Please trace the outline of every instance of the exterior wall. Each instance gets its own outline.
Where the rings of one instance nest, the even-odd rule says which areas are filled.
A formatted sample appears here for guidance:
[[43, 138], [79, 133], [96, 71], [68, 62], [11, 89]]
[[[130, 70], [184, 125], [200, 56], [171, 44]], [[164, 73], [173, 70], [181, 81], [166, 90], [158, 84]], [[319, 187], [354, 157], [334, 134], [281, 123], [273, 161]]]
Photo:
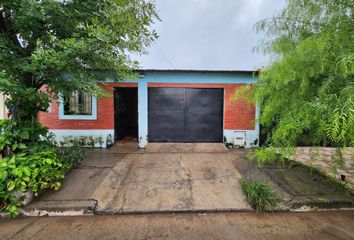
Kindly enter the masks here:
[[296, 147], [294, 155], [290, 159], [301, 163], [308, 166], [315, 167], [322, 171], [324, 173], [339, 180], [349, 183], [349, 187], [354, 194], [354, 173], [353, 169], [354, 161], [354, 148], [344, 148], [343, 156], [344, 164], [342, 167], [338, 168], [336, 172], [333, 172], [332, 167], [333, 163], [332, 158], [335, 157], [336, 148], [330, 147]]
[[7, 119], [8, 115], [7, 117], [7, 110], [5, 106], [5, 97], [4, 95], [0, 93], [0, 119]]
[[[65, 139], [87, 137], [102, 138], [104, 143], [102, 147], [107, 147], [110, 143], [110, 139], [114, 139], [114, 100], [113, 95], [114, 87], [137, 87], [137, 83], [113, 83], [101, 84], [100, 86], [111, 95], [97, 100], [97, 120], [64, 119], [59, 119], [59, 111], [60, 105], [59, 101], [53, 100], [49, 111], [45, 113], [43, 112], [39, 114], [39, 120], [44, 126], [49, 128], [51, 132], [55, 135], [58, 142], [64, 141]], [[97, 147], [101, 146], [101, 145], [97, 143]]]
[[246, 133], [246, 147], [258, 146], [259, 130], [259, 125], [257, 121], [259, 112], [259, 106], [248, 106], [244, 101], [233, 101], [232, 98], [235, 90], [239, 87], [245, 84], [252, 84], [256, 82], [256, 78], [249, 74], [238, 73], [240, 74], [212, 73], [146, 73], [138, 82], [138, 88], [139, 130], [139, 146], [142, 148], [146, 147], [148, 140], [148, 87], [183, 87], [210, 88], [212, 87], [225, 89], [224, 110], [224, 132], [225, 142], [233, 144], [235, 140], [235, 132], [241, 131]]
[[259, 126], [256, 119], [258, 119], [259, 107], [247, 105], [244, 101], [234, 101], [232, 98], [237, 88], [246, 84], [252, 84], [256, 82], [256, 78], [249, 74], [241, 73], [237, 74], [221, 73], [189, 73], [176, 72], [172, 73], [147, 73], [140, 78], [138, 82], [130, 81], [122, 83], [112, 83], [101, 84], [101, 87], [112, 95], [101, 99], [97, 99], [97, 120], [59, 119], [59, 109], [60, 103], [54, 100], [48, 113], [41, 113], [38, 120], [45, 126], [49, 128], [59, 141], [63, 141], [67, 136], [77, 137], [88, 136], [102, 137], [105, 143], [103, 147], [109, 146], [109, 139], [114, 139], [114, 106], [113, 87], [138, 87], [138, 99], [139, 147], [145, 148], [148, 142], [148, 87], [182, 87], [205, 88], [224, 88], [224, 138], [227, 143], [233, 144], [235, 140], [235, 132], [244, 132], [246, 136], [246, 147], [258, 146], [259, 130]]

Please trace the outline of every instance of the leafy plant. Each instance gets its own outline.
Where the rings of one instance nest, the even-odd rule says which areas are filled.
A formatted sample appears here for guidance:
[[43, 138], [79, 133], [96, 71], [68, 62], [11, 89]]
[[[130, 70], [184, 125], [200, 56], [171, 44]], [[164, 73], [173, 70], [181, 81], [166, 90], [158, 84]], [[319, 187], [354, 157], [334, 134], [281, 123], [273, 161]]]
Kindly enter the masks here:
[[262, 147], [263, 148], [258, 148], [257, 151], [251, 151], [247, 154], [247, 158], [252, 161], [255, 160], [261, 165], [265, 164], [266, 163], [271, 163], [275, 161], [278, 157], [274, 149], [270, 148], [266, 148]]
[[47, 135], [48, 131], [47, 129], [42, 127], [39, 123], [31, 121], [21, 121], [17, 119], [11, 119], [9, 120], [0, 120], [0, 149], [4, 154], [6, 156], [10, 155], [26, 148], [30, 145], [38, 142], [40, 137], [43, 137]]
[[74, 168], [78, 166], [79, 166], [85, 155], [85, 151], [84, 148], [77, 144], [72, 146], [59, 148], [57, 150], [59, 156], [61, 160], [67, 163], [68, 163]]
[[0, 91], [4, 94], [9, 96], [6, 103], [12, 114], [23, 121], [36, 121], [38, 112], [47, 111], [50, 98], [58, 98], [58, 94], [68, 95], [74, 91], [80, 91], [99, 96], [105, 95], [103, 90], [96, 83], [104, 82], [108, 79], [118, 81], [124, 79], [137, 77], [132, 70], [138, 66], [137, 62], [131, 59], [131, 53], [140, 54], [144, 53], [146, 47], [151, 45], [157, 37], [156, 32], [150, 28], [157, 17], [153, 1], [135, 0], [118, 1], [114, 0], [96, 1], [83, 1], [79, 0], [59, 1], [1, 0], [0, 5]]
[[[259, 104], [261, 109], [259, 121], [263, 128], [268, 130], [264, 145], [274, 148], [292, 148], [300, 145], [344, 147], [354, 146], [354, 87], [353, 83], [354, 75], [354, 18], [354, 1], [350, 0], [331, 1], [327, 0], [289, 0], [283, 10], [274, 17], [260, 21], [256, 26], [257, 30], [265, 32], [267, 37], [257, 49], [271, 55], [273, 60], [268, 66], [260, 71], [258, 82], [252, 89], [252, 97], [243, 95], [244, 89], [234, 97], [244, 97]], [[270, 153], [261, 150], [258, 155]]]
[[250, 181], [243, 179], [241, 181], [241, 186], [244, 193], [246, 197], [247, 202], [257, 211], [263, 212], [264, 211], [269, 211], [275, 206], [277, 199], [276, 195], [273, 191], [270, 186], [266, 184], [259, 181]]
[[12, 215], [14, 216], [18, 214], [17, 208], [19, 204], [18, 200], [14, 197], [13, 191], [20, 191], [24, 192], [29, 190], [35, 193], [43, 189], [52, 188], [56, 190], [60, 188], [61, 184], [60, 182], [64, 177], [65, 173], [71, 168], [71, 164], [60, 159], [54, 148], [45, 148], [32, 154], [24, 153], [13, 154], [11, 157], [0, 160], [0, 209], [8, 211]]

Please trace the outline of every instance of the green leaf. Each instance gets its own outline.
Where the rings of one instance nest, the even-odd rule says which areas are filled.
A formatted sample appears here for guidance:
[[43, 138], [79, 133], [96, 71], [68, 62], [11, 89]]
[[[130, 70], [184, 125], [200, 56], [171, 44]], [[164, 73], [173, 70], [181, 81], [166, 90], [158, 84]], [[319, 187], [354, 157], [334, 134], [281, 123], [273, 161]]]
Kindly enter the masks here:
[[31, 171], [28, 167], [24, 167], [23, 169], [23, 173], [24, 172], [26, 176], [31, 176]]
[[0, 168], [6, 168], [8, 165], [6, 161], [4, 160], [0, 160]]
[[48, 164], [52, 164], [53, 163], [52, 159], [45, 159], [45, 162]]
[[12, 181], [11, 181], [7, 183], [7, 190], [10, 191], [14, 190], [15, 186], [15, 183]]
[[27, 148], [26, 144], [20, 143], [20, 145], [19, 143], [17, 147], [20, 149], [26, 149]]
[[29, 138], [29, 132], [27, 131], [22, 131], [19, 133], [19, 137], [24, 140], [30, 139]]

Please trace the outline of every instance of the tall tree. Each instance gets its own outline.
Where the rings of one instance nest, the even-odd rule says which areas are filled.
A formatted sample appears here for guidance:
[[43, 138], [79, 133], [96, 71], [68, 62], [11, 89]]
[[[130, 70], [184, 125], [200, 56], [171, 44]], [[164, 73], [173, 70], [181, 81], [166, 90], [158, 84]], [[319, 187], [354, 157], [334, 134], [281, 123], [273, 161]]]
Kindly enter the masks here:
[[[60, 93], [66, 93], [76, 90], [80, 90], [95, 94], [101, 93], [96, 83], [108, 79], [122, 79], [132, 75], [131, 69], [138, 65], [129, 57], [129, 53], [140, 53], [156, 39], [158, 35], [149, 27], [157, 17], [154, 4], [146, 0], [1, 0], [0, 5], [0, 91], [10, 96], [7, 104], [11, 107], [15, 106], [18, 111], [18, 117], [23, 120], [35, 120], [38, 112], [47, 110], [49, 97], [56, 97]], [[43, 86], [48, 86], [47, 92], [40, 91]]]
[[354, 9], [354, 0], [288, 0], [285, 8], [277, 15], [272, 18], [261, 21], [256, 25], [259, 31], [265, 31], [270, 40], [264, 41], [260, 48], [274, 57], [272, 63], [261, 71], [259, 80], [254, 89], [255, 98], [261, 105], [260, 123], [268, 130], [266, 145], [273, 147], [281, 147], [285, 150], [298, 145], [335, 146], [353, 146], [354, 142]]

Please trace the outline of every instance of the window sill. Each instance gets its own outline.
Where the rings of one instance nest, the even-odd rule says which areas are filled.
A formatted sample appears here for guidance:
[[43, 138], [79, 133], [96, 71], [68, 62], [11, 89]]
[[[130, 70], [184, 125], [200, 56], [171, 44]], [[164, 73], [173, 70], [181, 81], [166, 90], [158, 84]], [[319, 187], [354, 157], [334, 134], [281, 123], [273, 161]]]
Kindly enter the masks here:
[[62, 115], [58, 117], [60, 118], [58, 119], [63, 120], [97, 120], [97, 116], [93, 115]]

